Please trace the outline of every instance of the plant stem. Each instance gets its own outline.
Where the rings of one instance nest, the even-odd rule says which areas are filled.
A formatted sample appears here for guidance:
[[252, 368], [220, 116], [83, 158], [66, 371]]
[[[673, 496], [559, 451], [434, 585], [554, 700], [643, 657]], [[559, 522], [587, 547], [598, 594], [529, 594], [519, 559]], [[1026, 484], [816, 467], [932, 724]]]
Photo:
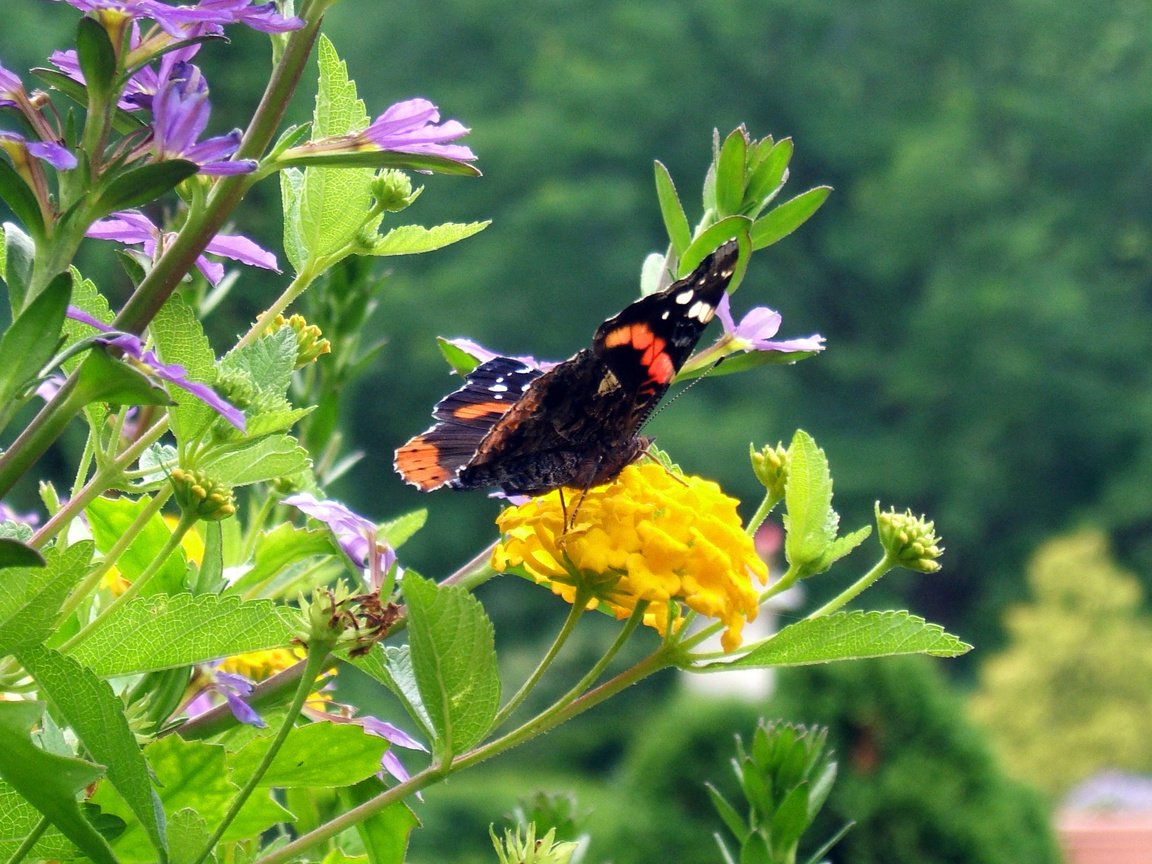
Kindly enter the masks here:
[[47, 817], [42, 816], [33, 828], [24, 839], [19, 846], [5, 864], [18, 864], [23, 861], [44, 833], [51, 823]]
[[748, 536], [753, 537], [767, 517], [783, 497], [778, 495], [774, 496], [770, 491], [766, 491], [765, 495], [752, 517], [748, 520], [745, 531]]
[[806, 619], [812, 619], [824, 616], [838, 610], [850, 601], [896, 566], [896, 561], [885, 555], [870, 571], [826, 604], [808, 615]]

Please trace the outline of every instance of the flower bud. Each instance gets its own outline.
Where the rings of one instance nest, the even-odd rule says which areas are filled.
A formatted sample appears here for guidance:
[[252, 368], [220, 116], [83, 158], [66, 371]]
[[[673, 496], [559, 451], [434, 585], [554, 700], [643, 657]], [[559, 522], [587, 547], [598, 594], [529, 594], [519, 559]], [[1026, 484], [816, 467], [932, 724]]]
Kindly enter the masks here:
[[373, 196], [379, 207], [388, 212], [399, 212], [409, 207], [420, 193], [419, 189], [413, 191], [411, 179], [405, 172], [395, 169], [383, 170], [373, 181], [371, 189]]
[[875, 508], [879, 539], [888, 557], [901, 567], [925, 573], [935, 573], [942, 567], [936, 560], [944, 551], [934, 530], [934, 522], [926, 520], [923, 515], [915, 517], [910, 510], [898, 514], [894, 509], [881, 512], [877, 501]]
[[773, 498], [783, 498], [788, 475], [788, 452], [782, 444], [778, 443], [774, 448], [767, 444], [759, 451], [755, 450], [754, 446], [750, 444], [750, 457], [754, 474], [771, 494]]
[[331, 347], [330, 341], [323, 337], [320, 328], [316, 325], [307, 323], [303, 316], [294, 314], [287, 319], [282, 315], [278, 315], [269, 328], [269, 333], [273, 333], [285, 327], [290, 328], [295, 334], [297, 345], [297, 355], [294, 368], [299, 369], [317, 360], [320, 356], [330, 353]]
[[194, 513], [199, 519], [207, 521], [220, 521], [231, 516], [236, 512], [235, 499], [231, 488], [198, 471], [179, 468], [174, 468], [170, 474], [174, 489], [175, 498], [183, 511]]
[[519, 828], [505, 831], [503, 842], [499, 840], [490, 827], [490, 836], [501, 864], [569, 864], [579, 844], [571, 841], [555, 842], [556, 829], [552, 828], [538, 841], [535, 836], [536, 826], [530, 822], [522, 838]]

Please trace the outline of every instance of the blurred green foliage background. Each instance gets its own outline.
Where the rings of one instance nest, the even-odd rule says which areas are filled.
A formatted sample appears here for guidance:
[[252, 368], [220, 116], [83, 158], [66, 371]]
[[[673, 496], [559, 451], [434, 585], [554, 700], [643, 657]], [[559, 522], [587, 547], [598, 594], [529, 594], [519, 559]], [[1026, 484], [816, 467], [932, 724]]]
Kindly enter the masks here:
[[[388, 344], [369, 373], [346, 391], [342, 412], [349, 443], [366, 457], [331, 493], [377, 520], [427, 505], [431, 525], [405, 548], [405, 563], [439, 579], [488, 541], [498, 504], [476, 494], [419, 496], [391, 473], [392, 449], [427, 425], [431, 404], [454, 384], [434, 348], [435, 335], [469, 336], [500, 351], [559, 359], [586, 345], [596, 325], [635, 295], [642, 258], [665, 245], [652, 183], [652, 159], [666, 163], [687, 202], [697, 196], [714, 128], [796, 139], [789, 195], [823, 182], [837, 189], [822, 210], [795, 235], [757, 256], [734, 307], [768, 304], [784, 313], [783, 336], [825, 334], [828, 352], [802, 364], [703, 381], [649, 428], [685, 469], [712, 476], [745, 501], [757, 496], [746, 462], [747, 444], [786, 440], [802, 426], [828, 451], [846, 529], [869, 522], [874, 499], [934, 517], [948, 550], [940, 576], [892, 576], [867, 595], [869, 607], [903, 604], [976, 644], [979, 650], [949, 669], [964, 676], [1004, 642], [1003, 611], [1025, 597], [1024, 561], [1046, 539], [1087, 522], [1110, 534], [1116, 557], [1146, 581], [1152, 572], [1152, 91], [1152, 5], [1134, 0], [1015, 0], [1009, 3], [827, 0], [715, 0], [706, 4], [663, 0], [368, 2], [345, 0], [332, 8], [326, 30], [344, 57], [372, 114], [401, 98], [424, 95], [469, 126], [483, 179], [427, 178], [428, 192], [406, 216], [420, 222], [496, 220], [480, 237], [419, 260], [391, 259], [373, 325]], [[257, 99], [269, 52], [258, 35], [234, 32], [236, 48], [207, 45], [199, 56], [216, 96], [214, 132], [240, 124]], [[569, 769], [584, 751], [588, 770], [611, 770], [624, 751], [629, 724], [646, 722], [659, 687], [636, 695], [605, 728], [592, 717], [523, 758]], [[7, 3], [0, 55], [9, 70], [39, 64], [69, 37], [73, 19], [53, 3]], [[486, 586], [482, 592], [508, 652], [539, 637], [554, 606], [525, 587]], [[246, 271], [227, 306], [210, 323], [221, 347], [275, 293], [275, 283]], [[278, 191], [266, 183], [251, 196], [239, 228], [278, 249]], [[831, 594], [853, 574], [834, 571], [811, 595]], [[307, 86], [294, 119], [309, 116]]]

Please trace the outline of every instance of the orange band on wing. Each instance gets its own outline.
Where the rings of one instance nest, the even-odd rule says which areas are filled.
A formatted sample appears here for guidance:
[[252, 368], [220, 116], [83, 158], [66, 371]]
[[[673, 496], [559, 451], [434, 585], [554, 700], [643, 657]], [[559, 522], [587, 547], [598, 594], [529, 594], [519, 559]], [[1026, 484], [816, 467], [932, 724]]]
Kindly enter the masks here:
[[395, 467], [407, 482], [426, 492], [440, 487], [452, 479], [453, 473], [440, 463], [440, 449], [434, 444], [425, 440], [423, 436], [417, 436], [395, 452]]
[[462, 420], [469, 420], [502, 415], [508, 411], [513, 403], [507, 402], [492, 401], [472, 404], [463, 404], [455, 408], [451, 413], [454, 418]]

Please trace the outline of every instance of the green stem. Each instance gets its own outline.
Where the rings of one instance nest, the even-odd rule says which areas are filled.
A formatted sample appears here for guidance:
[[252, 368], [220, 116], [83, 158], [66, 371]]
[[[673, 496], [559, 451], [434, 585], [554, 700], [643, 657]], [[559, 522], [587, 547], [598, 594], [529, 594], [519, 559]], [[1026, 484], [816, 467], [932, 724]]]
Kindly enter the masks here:
[[77, 375], [72, 374], [57, 393], [32, 420], [0, 458], [0, 497], [5, 496], [16, 483], [59, 436], [86, 403], [86, 397], [77, 397]]
[[[221, 704], [183, 723], [162, 732], [161, 736], [174, 733], [187, 740], [202, 740], [207, 739], [235, 726], [238, 722], [227, 704]], [[306, 660], [301, 660], [257, 685], [246, 700], [247, 704], [255, 710], [259, 710], [267, 706], [280, 704], [280, 700], [283, 695], [298, 686], [305, 672]]]
[[249, 344], [269, 329], [276, 317], [280, 314], [305, 291], [314, 280], [316, 271], [306, 267], [305, 270], [297, 275], [288, 286], [265, 311], [261, 313], [255, 322], [234, 347], [239, 350]]
[[570, 636], [583, 612], [588, 598], [581, 596], [582, 592], [578, 589], [575, 600], [563, 625], [549, 649], [533, 672], [516, 693], [498, 712], [492, 723], [492, 728], [497, 728], [503, 724], [534, 688], [555, 659], [559, 652]]
[[33, 828], [20, 844], [11, 857], [7, 860], [6, 864], [18, 864], [23, 861], [44, 833], [51, 823], [47, 817], [42, 816]]
[[329, 652], [326, 646], [322, 648], [310, 644], [303, 672], [294, 697], [275, 737], [255, 770], [244, 785], [235, 795], [226, 813], [199, 854], [191, 858], [191, 864], [200, 864], [209, 857], [231, 823], [238, 815], [243, 806], [254, 792], [292, 730], [317, 678], [323, 669]]
[[830, 601], [807, 616], [809, 620], [827, 615], [838, 610], [882, 577], [897, 565], [897, 561], [885, 555], [870, 571]]
[[[62, 653], [66, 653], [103, 626], [117, 609], [134, 599], [178, 547], [187, 531], [194, 525], [198, 518], [194, 512], [186, 511], [181, 514], [179, 522], [163, 546], [132, 584], [103, 611], [99, 617], [93, 619], [59, 648]], [[110, 568], [109, 560], [114, 562], [141, 529], [144, 523], [161, 508], [171, 493], [170, 485], [165, 491], [157, 494], [124, 535], [109, 552], [105, 562], [98, 570], [87, 578], [81, 587], [87, 586]], [[73, 598], [85, 596], [78, 589], [73, 594]]]
[[766, 491], [765, 495], [754, 514], [748, 521], [745, 531], [748, 536], [753, 537], [759, 528], [774, 508], [782, 499], [782, 495], [773, 495], [771, 491]]

